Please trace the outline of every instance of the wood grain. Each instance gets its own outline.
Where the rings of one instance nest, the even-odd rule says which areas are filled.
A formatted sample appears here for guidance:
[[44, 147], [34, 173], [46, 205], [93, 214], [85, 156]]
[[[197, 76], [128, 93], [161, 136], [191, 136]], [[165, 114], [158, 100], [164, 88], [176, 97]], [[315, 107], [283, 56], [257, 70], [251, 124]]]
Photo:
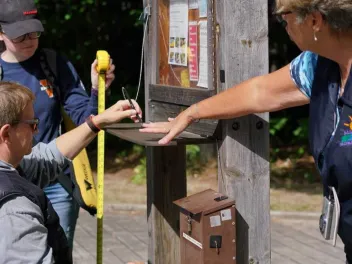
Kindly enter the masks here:
[[[268, 126], [269, 116], [265, 113], [224, 121], [222, 129], [223, 133], [223, 140], [220, 145], [219, 184], [219, 190], [235, 198], [238, 212], [237, 219], [237, 257], [238, 263], [258, 263], [263, 264], [270, 263], [270, 221], [269, 180], [269, 139]], [[218, 70], [225, 70], [225, 82], [217, 84], [221, 90], [227, 89], [249, 78], [268, 73], [268, 39], [267, 0], [249, 0], [245, 1], [233, 0], [216, 1], [217, 19], [220, 31], [218, 37], [219, 44], [217, 48]], [[236, 104], [236, 97], [232, 103]]]

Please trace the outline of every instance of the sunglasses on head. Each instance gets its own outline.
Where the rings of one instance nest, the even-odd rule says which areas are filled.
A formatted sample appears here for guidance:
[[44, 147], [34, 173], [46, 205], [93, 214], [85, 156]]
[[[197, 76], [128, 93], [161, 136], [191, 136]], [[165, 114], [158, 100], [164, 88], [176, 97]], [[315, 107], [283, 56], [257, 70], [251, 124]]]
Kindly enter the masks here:
[[280, 23], [285, 29], [287, 25], [287, 21], [283, 19], [283, 17], [281, 16], [285, 15], [290, 14], [293, 12], [291, 11], [286, 11], [282, 12], [274, 13], [273, 14], [276, 18], [279, 23]]
[[16, 38], [10, 40], [14, 43], [20, 43], [24, 41], [27, 37], [30, 39], [36, 39], [40, 37], [41, 36], [41, 32], [37, 31], [39, 32], [31, 32], [20, 36]]
[[32, 129], [34, 132], [38, 131], [39, 122], [40, 122], [39, 118], [32, 118], [34, 119], [26, 120], [17, 120], [13, 122], [14, 126], [15, 124], [24, 123], [30, 125]]

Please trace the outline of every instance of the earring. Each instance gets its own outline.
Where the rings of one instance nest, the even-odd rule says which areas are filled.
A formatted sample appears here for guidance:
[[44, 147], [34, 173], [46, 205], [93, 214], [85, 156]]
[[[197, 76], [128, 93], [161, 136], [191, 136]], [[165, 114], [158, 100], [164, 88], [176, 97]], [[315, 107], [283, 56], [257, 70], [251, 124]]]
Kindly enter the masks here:
[[316, 32], [314, 30], [314, 41], [318, 41], [318, 39], [316, 35]]

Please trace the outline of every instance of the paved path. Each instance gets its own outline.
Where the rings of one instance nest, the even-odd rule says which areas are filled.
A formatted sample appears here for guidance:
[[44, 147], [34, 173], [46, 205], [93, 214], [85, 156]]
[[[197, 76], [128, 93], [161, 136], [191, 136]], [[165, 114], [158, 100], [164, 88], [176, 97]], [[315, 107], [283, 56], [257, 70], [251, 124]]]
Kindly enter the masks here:
[[[317, 228], [317, 219], [310, 217], [304, 220], [302, 217], [296, 218], [291, 217], [287, 218], [280, 216], [273, 216], [271, 224], [272, 258], [271, 264], [320, 264], [324, 263], [329, 264], [344, 264], [344, 256], [342, 242], [338, 241], [337, 247], [333, 247], [327, 242], [323, 240]], [[134, 212], [128, 211], [123, 211], [119, 212], [106, 212], [104, 217], [104, 264], [123, 264], [133, 260], [147, 261], [147, 244], [148, 240], [147, 227], [145, 212], [141, 211]], [[75, 263], [95, 264], [96, 240], [96, 220], [84, 211], [81, 211], [76, 230], [74, 249], [73, 255]]]

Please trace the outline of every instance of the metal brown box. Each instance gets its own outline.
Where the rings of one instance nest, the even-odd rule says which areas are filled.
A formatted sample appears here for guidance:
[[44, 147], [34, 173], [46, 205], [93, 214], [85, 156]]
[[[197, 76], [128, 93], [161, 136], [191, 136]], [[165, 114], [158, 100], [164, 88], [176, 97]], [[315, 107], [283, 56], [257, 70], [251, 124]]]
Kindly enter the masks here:
[[180, 242], [181, 264], [236, 264], [236, 240], [235, 201], [222, 194], [210, 189], [198, 193], [175, 201], [173, 202], [180, 207]]

